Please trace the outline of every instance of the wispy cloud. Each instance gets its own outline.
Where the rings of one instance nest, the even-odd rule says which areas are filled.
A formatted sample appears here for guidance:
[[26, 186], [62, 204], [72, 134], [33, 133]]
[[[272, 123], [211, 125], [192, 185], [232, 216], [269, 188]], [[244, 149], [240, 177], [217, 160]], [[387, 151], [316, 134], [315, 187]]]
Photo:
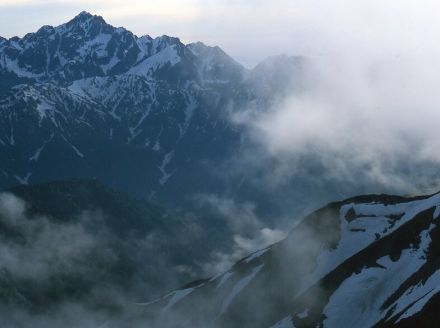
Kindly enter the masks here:
[[223, 250], [214, 250], [210, 256], [211, 259], [201, 264], [205, 275], [213, 275], [228, 270], [237, 261], [249, 254], [279, 241], [284, 238], [286, 234], [286, 230], [267, 227], [263, 219], [258, 216], [255, 205], [249, 202], [242, 202], [212, 194], [205, 194], [197, 196], [197, 202], [204, 212], [220, 221], [225, 223], [228, 227], [228, 234], [232, 235], [231, 245]]

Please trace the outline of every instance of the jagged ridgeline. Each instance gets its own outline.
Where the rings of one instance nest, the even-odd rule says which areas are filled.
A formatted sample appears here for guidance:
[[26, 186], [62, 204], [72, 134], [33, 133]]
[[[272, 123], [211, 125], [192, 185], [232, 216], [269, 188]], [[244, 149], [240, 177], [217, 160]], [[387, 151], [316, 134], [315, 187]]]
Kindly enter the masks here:
[[209, 47], [202, 43], [184, 44], [177, 38], [165, 36], [153, 38], [147, 35], [140, 37], [123, 28], [116, 28], [106, 23], [103, 18], [83, 12], [69, 22], [56, 27], [46, 26], [21, 38], [0, 39], [0, 186], [6, 188], [21, 184], [28, 184], [73, 178], [95, 178], [109, 185], [141, 197], [179, 205], [190, 195], [199, 192], [224, 192], [227, 188], [237, 189], [241, 179], [234, 179], [236, 185], [229, 186], [219, 174], [221, 164], [239, 153], [243, 133], [231, 124], [228, 115], [235, 110], [262, 107], [284, 91], [292, 74], [281, 73], [294, 71], [300, 74], [303, 59], [283, 56], [261, 64], [253, 70], [246, 69], [217, 47]]

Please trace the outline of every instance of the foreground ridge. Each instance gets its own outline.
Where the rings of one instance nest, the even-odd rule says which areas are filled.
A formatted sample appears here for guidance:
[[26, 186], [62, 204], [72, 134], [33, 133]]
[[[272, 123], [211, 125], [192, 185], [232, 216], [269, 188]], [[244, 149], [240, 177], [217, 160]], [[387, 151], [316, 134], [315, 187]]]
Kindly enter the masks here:
[[435, 195], [412, 198], [382, 195], [362, 196], [331, 204], [311, 214], [292, 230], [286, 239], [265, 249], [252, 254], [235, 264], [229, 271], [193, 286], [173, 292], [145, 307], [154, 325], [159, 327], [318, 327], [430, 327], [439, 319], [437, 309], [440, 298], [440, 258], [437, 245], [440, 241], [440, 193]]

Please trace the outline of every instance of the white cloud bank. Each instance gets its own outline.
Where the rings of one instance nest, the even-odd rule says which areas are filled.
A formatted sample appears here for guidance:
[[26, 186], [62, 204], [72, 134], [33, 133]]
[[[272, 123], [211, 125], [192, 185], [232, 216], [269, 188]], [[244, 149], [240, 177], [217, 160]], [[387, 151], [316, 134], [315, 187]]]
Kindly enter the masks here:
[[318, 156], [328, 175], [346, 181], [361, 180], [361, 176], [374, 183], [402, 191], [415, 191], [417, 184], [430, 184], [437, 175], [432, 169], [440, 166], [440, 138], [437, 131], [440, 120], [440, 45], [435, 34], [440, 30], [440, 3], [423, 1], [374, 1], [310, 1], [303, 4], [304, 21], [309, 28], [300, 38], [307, 41], [307, 51], [311, 56], [313, 64], [307, 73], [307, 87], [304, 92], [291, 94], [265, 113], [249, 116], [241, 114], [235, 119], [249, 127], [252, 134], [265, 148], [270, 155], [287, 160], [302, 155]]

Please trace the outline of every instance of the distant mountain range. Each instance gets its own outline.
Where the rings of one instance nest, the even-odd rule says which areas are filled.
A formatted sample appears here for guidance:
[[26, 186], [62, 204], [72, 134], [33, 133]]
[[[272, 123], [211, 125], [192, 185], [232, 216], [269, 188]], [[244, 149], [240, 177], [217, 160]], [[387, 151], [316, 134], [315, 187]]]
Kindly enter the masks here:
[[196, 193], [238, 191], [242, 186], [239, 178], [227, 182], [219, 173], [221, 165], [239, 153], [244, 133], [230, 122], [230, 114], [237, 110], [265, 108], [287, 89], [292, 78], [291, 73], [299, 80], [304, 58], [281, 56], [269, 59], [252, 70], [247, 70], [217, 47], [209, 47], [200, 42], [185, 45], [177, 38], [165, 36], [153, 38], [147, 35], [140, 37], [123, 28], [116, 28], [106, 23], [102, 17], [83, 12], [70, 21], [57, 27], [45, 26], [20, 38], [0, 39], [0, 187], [6, 188], [21, 184], [29, 184], [74, 178], [97, 179], [115, 188], [126, 191], [137, 197], [179, 206]]

